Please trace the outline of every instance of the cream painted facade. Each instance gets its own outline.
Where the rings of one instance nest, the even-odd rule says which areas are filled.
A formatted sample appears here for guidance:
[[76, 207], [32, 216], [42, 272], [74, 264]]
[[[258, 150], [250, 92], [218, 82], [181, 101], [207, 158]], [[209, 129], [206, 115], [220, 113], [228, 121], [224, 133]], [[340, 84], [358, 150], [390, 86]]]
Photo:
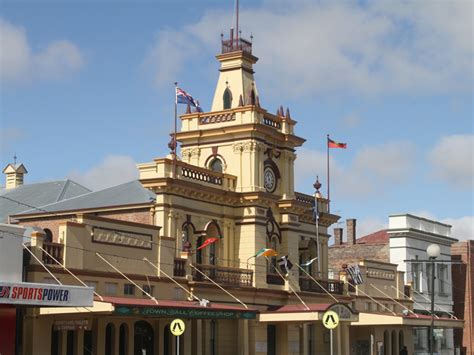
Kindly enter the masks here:
[[[407, 295], [393, 290], [403, 288], [403, 277], [392, 264], [375, 264], [365, 260], [361, 265], [362, 273], [391, 296], [383, 297], [365, 284], [352, 289], [345, 282], [345, 273], [335, 280], [328, 279], [328, 227], [340, 218], [328, 212], [328, 201], [318, 194], [317, 198], [294, 191], [294, 164], [297, 150], [305, 141], [294, 134], [296, 122], [281, 107], [275, 116], [261, 107], [253, 75], [253, 65], [258, 59], [252, 55], [250, 42], [230, 39], [223, 42], [222, 54], [217, 56], [221, 66], [211, 112], [186, 114], [181, 116], [182, 127], [176, 136], [181, 145], [181, 156], [175, 159], [173, 155], [138, 165], [141, 185], [154, 193], [153, 201], [143, 205], [99, 206], [63, 211], [35, 213], [14, 216], [20, 223], [55, 228], [53, 242], [38, 234], [31, 240], [31, 250], [66, 284], [78, 284], [63, 266], [97, 291], [94, 307], [64, 310], [45, 309], [27, 310], [23, 324], [24, 354], [176, 354], [176, 339], [168, 332], [172, 318], [184, 318], [187, 328], [180, 340], [181, 354], [265, 355], [330, 354], [331, 334], [322, 324], [323, 313], [330, 308], [345, 309], [346, 317], [333, 332], [334, 354], [363, 355], [368, 343], [370, 354], [376, 354], [377, 343], [384, 342], [384, 332], [402, 334], [403, 340], [386, 345], [384, 355], [396, 355], [401, 343], [411, 344], [411, 326], [401, 312], [402, 307], [413, 308]], [[274, 269], [275, 259], [254, 256], [261, 248], [273, 248], [281, 255], [288, 255], [294, 264], [319, 256], [308, 270], [310, 277], [295, 266], [285, 278]], [[37, 262], [31, 261], [27, 269], [29, 281], [50, 282], [51, 278]], [[373, 301], [361, 293], [372, 296], [391, 310], [364, 308]], [[150, 222], [131, 222], [138, 211], [150, 217]], [[313, 214], [315, 199], [319, 210], [318, 239]], [[196, 249], [209, 238], [217, 238], [216, 242], [200, 250]], [[61, 265], [57, 265], [43, 250], [58, 256]], [[207, 307], [196, 301], [203, 299], [211, 301]], [[209, 279], [223, 287], [228, 293], [224, 292]]]

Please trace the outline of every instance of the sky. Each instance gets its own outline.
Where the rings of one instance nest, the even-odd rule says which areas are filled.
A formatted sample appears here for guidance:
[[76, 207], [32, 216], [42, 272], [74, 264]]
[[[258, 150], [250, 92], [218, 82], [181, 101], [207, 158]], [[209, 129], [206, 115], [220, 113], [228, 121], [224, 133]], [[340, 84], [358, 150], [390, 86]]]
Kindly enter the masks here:
[[[298, 150], [295, 170], [297, 191], [313, 194], [313, 181], [318, 174], [325, 195], [327, 187], [326, 156], [326, 135], [337, 141], [347, 143], [347, 149], [331, 149], [331, 188], [332, 211], [344, 219], [357, 218], [359, 236], [387, 227], [389, 214], [410, 213], [453, 225], [453, 236], [460, 239], [474, 239], [474, 117], [473, 113], [474, 73], [473, 4], [469, 1], [378, 1], [240, 0], [240, 25], [244, 39], [253, 35], [253, 53], [260, 59], [254, 67], [261, 105], [272, 113], [281, 105], [290, 109], [292, 117], [298, 122], [294, 132], [308, 141]], [[138, 178], [135, 165], [168, 154], [167, 142], [173, 126], [174, 82], [200, 100], [204, 110], [209, 110], [218, 76], [219, 64], [215, 58], [220, 49], [220, 33], [227, 34], [233, 22], [234, 0], [168, 1], [114, 1], [2, 0], [0, 19], [0, 157], [2, 166], [12, 162], [15, 154], [28, 170], [27, 183], [70, 178], [96, 190]]]

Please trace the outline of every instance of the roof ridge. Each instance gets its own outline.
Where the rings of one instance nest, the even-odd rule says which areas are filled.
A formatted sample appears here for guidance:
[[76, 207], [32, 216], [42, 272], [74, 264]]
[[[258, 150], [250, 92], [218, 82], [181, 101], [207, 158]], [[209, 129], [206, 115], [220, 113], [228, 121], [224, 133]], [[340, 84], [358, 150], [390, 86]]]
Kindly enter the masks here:
[[68, 179], [66, 179], [62, 189], [61, 190], [56, 200], [56, 202], [61, 201], [70, 183], [70, 180]]
[[21, 212], [21, 214], [26, 213], [30, 211], [40, 211], [48, 213], [51, 211], [47, 211], [43, 209], [46, 208], [56, 204], [63, 203], [76, 199], [81, 198], [83, 198], [92, 194], [95, 194], [101, 192], [124, 185], [129, 184], [133, 182], [140, 182], [137, 180], [133, 180], [131, 181], [113, 186], [103, 189], [97, 191], [93, 191], [89, 190], [89, 192], [58, 201], [53, 202], [45, 205], [40, 206], [36, 206], [36, 208], [31, 209]]

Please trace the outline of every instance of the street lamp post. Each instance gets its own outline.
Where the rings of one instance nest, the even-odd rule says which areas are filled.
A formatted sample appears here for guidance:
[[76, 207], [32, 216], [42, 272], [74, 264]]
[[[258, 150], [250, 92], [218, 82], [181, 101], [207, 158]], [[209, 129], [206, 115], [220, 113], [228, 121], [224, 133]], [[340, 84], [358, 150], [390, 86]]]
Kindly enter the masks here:
[[430, 354], [433, 355], [434, 353], [434, 316], [435, 294], [435, 260], [440, 254], [440, 246], [436, 244], [430, 244], [427, 249], [427, 253], [429, 257], [431, 268], [431, 280], [429, 280], [431, 283], [431, 319], [429, 336], [429, 340]]

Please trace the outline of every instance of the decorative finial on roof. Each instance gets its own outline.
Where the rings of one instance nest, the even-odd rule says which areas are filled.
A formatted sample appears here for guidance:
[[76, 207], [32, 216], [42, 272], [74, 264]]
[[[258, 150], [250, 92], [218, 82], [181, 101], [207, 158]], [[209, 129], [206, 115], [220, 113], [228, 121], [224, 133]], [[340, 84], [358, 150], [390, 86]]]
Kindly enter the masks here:
[[319, 190], [322, 186], [322, 185], [319, 180], [319, 176], [317, 174], [317, 178], [316, 181], [313, 185], [313, 186], [316, 190], [317, 195], [319, 192], [320, 194]]
[[286, 118], [289, 120], [291, 120], [290, 111], [288, 107], [287, 106], [286, 113]]
[[187, 104], [186, 110], [186, 114], [190, 114], [191, 112], [190, 104]]
[[16, 152], [13, 157], [14, 161], [14, 162], [15, 167], [17, 163], [17, 159]]

